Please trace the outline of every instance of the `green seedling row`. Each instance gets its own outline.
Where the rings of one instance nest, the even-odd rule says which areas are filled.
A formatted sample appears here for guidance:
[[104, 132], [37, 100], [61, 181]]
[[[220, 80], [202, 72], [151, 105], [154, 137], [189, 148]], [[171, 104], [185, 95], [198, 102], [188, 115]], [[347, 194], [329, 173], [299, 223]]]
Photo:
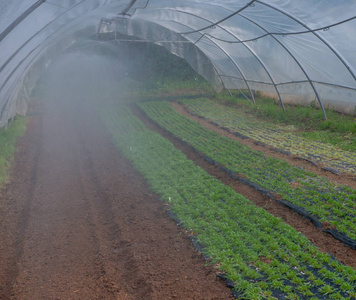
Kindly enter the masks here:
[[288, 202], [303, 208], [311, 215], [315, 216], [321, 222], [327, 222], [341, 232], [356, 241], [356, 191], [349, 187], [337, 185], [327, 180], [301, 168], [291, 166], [286, 162], [275, 158], [269, 157], [238, 142], [220, 135], [204, 127], [184, 116], [176, 112], [168, 102], [144, 102], [139, 105], [150, 118], [169, 131], [178, 138], [188, 143], [200, 152], [236, 173], [245, 180], [252, 184], [277, 195]]
[[12, 122], [10, 127], [6, 129], [4, 127], [0, 129], [0, 186], [8, 179], [9, 168], [11, 164], [11, 161], [15, 152], [15, 146], [18, 139], [20, 137], [25, 133], [26, 129], [27, 119], [24, 117], [18, 117]]
[[104, 120], [116, 146], [125, 157], [131, 160], [136, 169], [144, 175], [153, 190], [165, 201], [180, 223], [203, 247], [203, 253], [208, 256], [218, 269], [235, 283], [234, 293], [238, 299], [353, 299], [356, 295], [356, 271], [342, 264], [321, 252], [304, 236], [278, 218], [255, 206], [248, 200], [207, 173], [173, 146], [170, 142], [158, 134], [145, 128], [142, 122], [135, 117], [126, 106], [120, 106], [115, 109], [104, 110], [102, 114]]
[[210, 120], [223, 127], [227, 128], [233, 132], [237, 132], [245, 136], [279, 149], [301, 157], [309, 159], [317, 163], [321, 163], [328, 167], [334, 168], [342, 172], [348, 172], [356, 175], [356, 154], [352, 152], [340, 149], [335, 146], [317, 141], [306, 139], [298, 135], [298, 129], [293, 126], [278, 126], [273, 124], [260, 121], [250, 115], [246, 115], [240, 110], [234, 107], [227, 107], [213, 100], [205, 98], [186, 100], [179, 101], [183, 104], [192, 112], [200, 116]]

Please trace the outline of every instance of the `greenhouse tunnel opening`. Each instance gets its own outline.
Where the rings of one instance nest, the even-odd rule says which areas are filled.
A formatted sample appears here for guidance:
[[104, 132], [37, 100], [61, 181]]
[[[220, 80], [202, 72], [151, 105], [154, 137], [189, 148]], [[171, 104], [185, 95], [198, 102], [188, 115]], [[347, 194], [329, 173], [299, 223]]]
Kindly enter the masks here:
[[67, 105], [73, 104], [70, 107], [75, 110], [80, 110], [81, 106], [86, 107], [99, 101], [104, 103], [116, 97], [115, 93], [119, 94], [119, 90], [115, 89], [123, 79], [126, 73], [125, 68], [119, 61], [112, 58], [109, 59], [96, 54], [89, 54], [74, 52], [62, 56], [56, 59], [40, 77], [34, 89], [33, 95], [31, 95], [32, 100], [39, 101], [49, 106], [65, 109]]
[[[139, 37], [116, 33], [114, 40], [112, 32], [97, 33], [101, 30], [90, 25], [77, 31], [57, 42], [33, 60], [16, 89], [16, 113], [30, 116], [39, 104], [45, 104], [47, 109], [51, 110], [55, 109], [68, 111], [70, 107], [75, 111], [85, 107], [96, 105], [98, 109], [106, 104], [123, 102], [131, 100], [124, 97], [133, 92], [144, 93], [150, 90], [159, 89], [169, 84], [191, 82], [190, 86], [194, 88], [194, 83], [203, 83], [218, 92], [223, 89], [223, 83], [214, 65], [194, 44], [184, 41], [184, 46], [180, 47], [182, 41], [178, 41], [176, 45], [162, 43], [154, 40], [146, 40]], [[159, 35], [174, 34], [170, 31], [160, 28]], [[10, 114], [11, 109], [7, 107], [3, 112]], [[99, 31], [93, 34], [94, 29]]]
[[[198, 269], [187, 259], [196, 257], [206, 276], [230, 280], [244, 293], [251, 287], [257, 291], [248, 297], [255, 300], [265, 296], [298, 299], [289, 292], [302, 294], [303, 290], [323, 299], [330, 297], [328, 287], [346, 298], [350, 289], [346, 284], [356, 279], [348, 267], [356, 265], [355, 247], [356, 151], [356, 0], [321, 1], [317, 0], [214, 0], [209, 2], [197, 0], [0, 0], [0, 130], [5, 135], [22, 126], [16, 140], [13, 159], [9, 159], [10, 178], [3, 190], [1, 243], [0, 297], [22, 299], [27, 291], [63, 299], [69, 296], [126, 299], [126, 289], [132, 291], [132, 299], [171, 298], [188, 299], [202, 282], [191, 278]], [[185, 255], [180, 238], [186, 240], [189, 251]], [[179, 296], [176, 291], [186, 291], [188, 296]], [[211, 262], [212, 271], [206, 271], [207, 262]], [[165, 234], [170, 225], [175, 231]], [[49, 294], [52, 288], [59, 294]], [[348, 115], [342, 116], [331, 109]]]
[[99, 113], [102, 108], [108, 105], [129, 102], [131, 93], [144, 94], [151, 90], [159, 89], [175, 82], [206, 82], [185, 60], [173, 54], [160, 45], [135, 39], [127, 36], [122, 36], [122, 42], [112, 42], [102, 35], [99, 40], [95, 37], [81, 39], [60, 53], [44, 56], [29, 72], [19, 97], [18, 106], [22, 103], [27, 103], [29, 108], [27, 115], [33, 114], [40, 105], [44, 106], [46, 112], [83, 112], [89, 109], [95, 109]]

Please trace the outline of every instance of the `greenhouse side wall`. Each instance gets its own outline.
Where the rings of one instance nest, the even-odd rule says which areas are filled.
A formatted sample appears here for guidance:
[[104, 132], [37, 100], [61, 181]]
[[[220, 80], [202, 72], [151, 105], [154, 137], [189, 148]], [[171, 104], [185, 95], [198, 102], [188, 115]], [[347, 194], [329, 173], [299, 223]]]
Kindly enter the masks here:
[[[347, 114], [351, 115], [356, 116], [356, 91], [352, 89], [332, 86], [323, 84], [315, 84], [323, 105], [325, 109], [331, 109], [341, 113]], [[283, 101], [286, 104], [305, 106], [312, 106], [317, 108], [321, 107], [320, 106], [317, 99], [310, 86], [306, 85], [292, 85], [287, 88], [279, 88]], [[279, 101], [275, 93], [262, 90], [261, 92], [263, 96], [268, 97], [275, 99], [276, 103]]]

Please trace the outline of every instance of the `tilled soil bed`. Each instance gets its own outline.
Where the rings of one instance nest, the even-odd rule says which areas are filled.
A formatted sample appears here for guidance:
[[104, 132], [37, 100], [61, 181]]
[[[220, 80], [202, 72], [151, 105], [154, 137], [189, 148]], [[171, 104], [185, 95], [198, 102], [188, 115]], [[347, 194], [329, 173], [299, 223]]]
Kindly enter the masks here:
[[0, 299], [233, 299], [231, 292], [215, 274], [216, 270], [206, 265], [203, 257], [195, 250], [184, 232], [168, 217], [165, 207], [149, 189], [143, 177], [135, 171], [129, 162], [121, 157], [113, 145], [98, 116], [98, 112], [94, 109], [73, 106], [63, 101], [55, 111], [51, 107], [39, 115], [30, 117], [27, 133], [20, 141], [13, 166], [11, 182], [3, 188], [0, 197]]

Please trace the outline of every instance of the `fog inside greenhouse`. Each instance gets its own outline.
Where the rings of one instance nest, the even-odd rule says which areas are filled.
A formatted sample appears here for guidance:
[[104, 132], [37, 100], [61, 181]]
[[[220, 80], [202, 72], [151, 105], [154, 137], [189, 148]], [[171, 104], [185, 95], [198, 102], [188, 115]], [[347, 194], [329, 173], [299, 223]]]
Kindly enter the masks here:
[[95, 54], [74, 53], [65, 54], [54, 61], [43, 74], [37, 84], [41, 88], [42, 102], [54, 103], [58, 104], [62, 103], [83, 105], [93, 103], [100, 99], [100, 102], [105, 102], [117, 97], [118, 90], [115, 88], [118, 84], [127, 74], [126, 69], [120, 61]]
[[148, 91], [154, 91], [162, 87], [167, 83], [180, 82], [201, 82], [205, 80], [198, 75], [188, 63], [181, 58], [169, 52], [165, 48], [151, 43], [139, 42], [116, 42], [98, 41], [82, 38], [74, 43], [63, 52], [48, 55], [45, 60], [41, 61], [38, 65], [39, 72], [34, 72], [35, 86], [31, 93], [31, 102], [39, 100], [52, 109], [65, 109], [82, 110], [93, 105], [98, 105], [97, 110], [104, 105], [122, 102], [130, 102], [133, 95], [144, 93]]

